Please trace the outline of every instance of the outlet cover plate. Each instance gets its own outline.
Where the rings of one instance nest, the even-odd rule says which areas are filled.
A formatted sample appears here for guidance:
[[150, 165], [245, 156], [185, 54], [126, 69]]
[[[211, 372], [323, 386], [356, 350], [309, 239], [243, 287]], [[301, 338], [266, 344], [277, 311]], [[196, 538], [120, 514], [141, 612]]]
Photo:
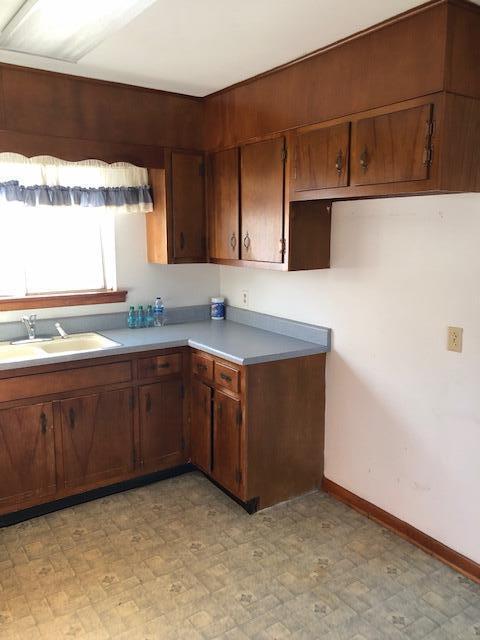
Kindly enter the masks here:
[[463, 334], [463, 328], [459, 327], [455, 327], [449, 326], [447, 336], [447, 350], [455, 352], [462, 352]]

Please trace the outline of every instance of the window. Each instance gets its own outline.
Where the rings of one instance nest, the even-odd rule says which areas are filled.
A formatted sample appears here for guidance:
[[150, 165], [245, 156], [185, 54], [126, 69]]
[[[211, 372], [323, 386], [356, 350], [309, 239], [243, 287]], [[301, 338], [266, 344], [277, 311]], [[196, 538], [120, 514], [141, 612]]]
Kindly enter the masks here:
[[13, 203], [9, 204], [1, 203], [0, 208], [0, 297], [18, 297], [116, 289], [115, 266], [114, 223], [113, 213], [106, 208], [91, 208], [52, 206], [26, 207], [22, 204]]

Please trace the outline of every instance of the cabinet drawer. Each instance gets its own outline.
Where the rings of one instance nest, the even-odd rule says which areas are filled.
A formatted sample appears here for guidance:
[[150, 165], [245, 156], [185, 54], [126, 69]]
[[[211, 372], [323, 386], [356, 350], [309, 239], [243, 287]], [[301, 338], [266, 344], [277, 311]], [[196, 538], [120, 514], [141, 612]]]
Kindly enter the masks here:
[[130, 362], [121, 362], [112, 364], [86, 367], [68, 370], [22, 376], [0, 380], [0, 402], [39, 396], [46, 396], [57, 393], [129, 381], [131, 380], [131, 367]]
[[138, 377], [144, 379], [144, 378], [161, 377], [179, 373], [182, 369], [182, 354], [178, 353], [171, 354], [163, 355], [140, 359], [138, 362]]
[[213, 359], [207, 357], [200, 354], [194, 353], [192, 356], [192, 372], [202, 378], [208, 381], [213, 381], [213, 377], [214, 365]]
[[238, 370], [223, 364], [217, 362], [215, 365], [215, 380], [216, 384], [224, 387], [238, 394], [240, 387], [240, 373]]

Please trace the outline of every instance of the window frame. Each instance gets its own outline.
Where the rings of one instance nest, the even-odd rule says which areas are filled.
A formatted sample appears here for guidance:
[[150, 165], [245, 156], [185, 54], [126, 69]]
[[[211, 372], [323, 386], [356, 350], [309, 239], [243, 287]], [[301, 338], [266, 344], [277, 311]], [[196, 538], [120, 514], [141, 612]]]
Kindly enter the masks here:
[[29, 295], [15, 298], [7, 297], [0, 298], [0, 311], [10, 311], [73, 306], [115, 303], [126, 302], [128, 290], [101, 290], [97, 291], [37, 295]]

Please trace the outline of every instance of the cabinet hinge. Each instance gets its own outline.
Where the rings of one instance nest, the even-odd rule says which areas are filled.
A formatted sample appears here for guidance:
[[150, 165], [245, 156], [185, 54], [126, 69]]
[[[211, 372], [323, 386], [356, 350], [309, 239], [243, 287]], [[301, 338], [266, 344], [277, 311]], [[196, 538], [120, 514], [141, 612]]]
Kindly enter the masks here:
[[283, 162], [285, 162], [287, 158], [287, 148], [285, 147], [282, 148], [281, 158]]
[[235, 477], [236, 475], [236, 480], [237, 484], [241, 484], [242, 480], [242, 471], [239, 469], [237, 469], [236, 472]]
[[433, 150], [432, 137], [434, 132], [435, 126], [435, 120], [430, 120], [426, 122], [425, 140], [425, 144], [423, 158], [423, 165], [427, 167], [431, 167], [433, 160]]
[[285, 238], [281, 238], [280, 241], [280, 253], [283, 255], [287, 254], [286, 253], [286, 242]]

